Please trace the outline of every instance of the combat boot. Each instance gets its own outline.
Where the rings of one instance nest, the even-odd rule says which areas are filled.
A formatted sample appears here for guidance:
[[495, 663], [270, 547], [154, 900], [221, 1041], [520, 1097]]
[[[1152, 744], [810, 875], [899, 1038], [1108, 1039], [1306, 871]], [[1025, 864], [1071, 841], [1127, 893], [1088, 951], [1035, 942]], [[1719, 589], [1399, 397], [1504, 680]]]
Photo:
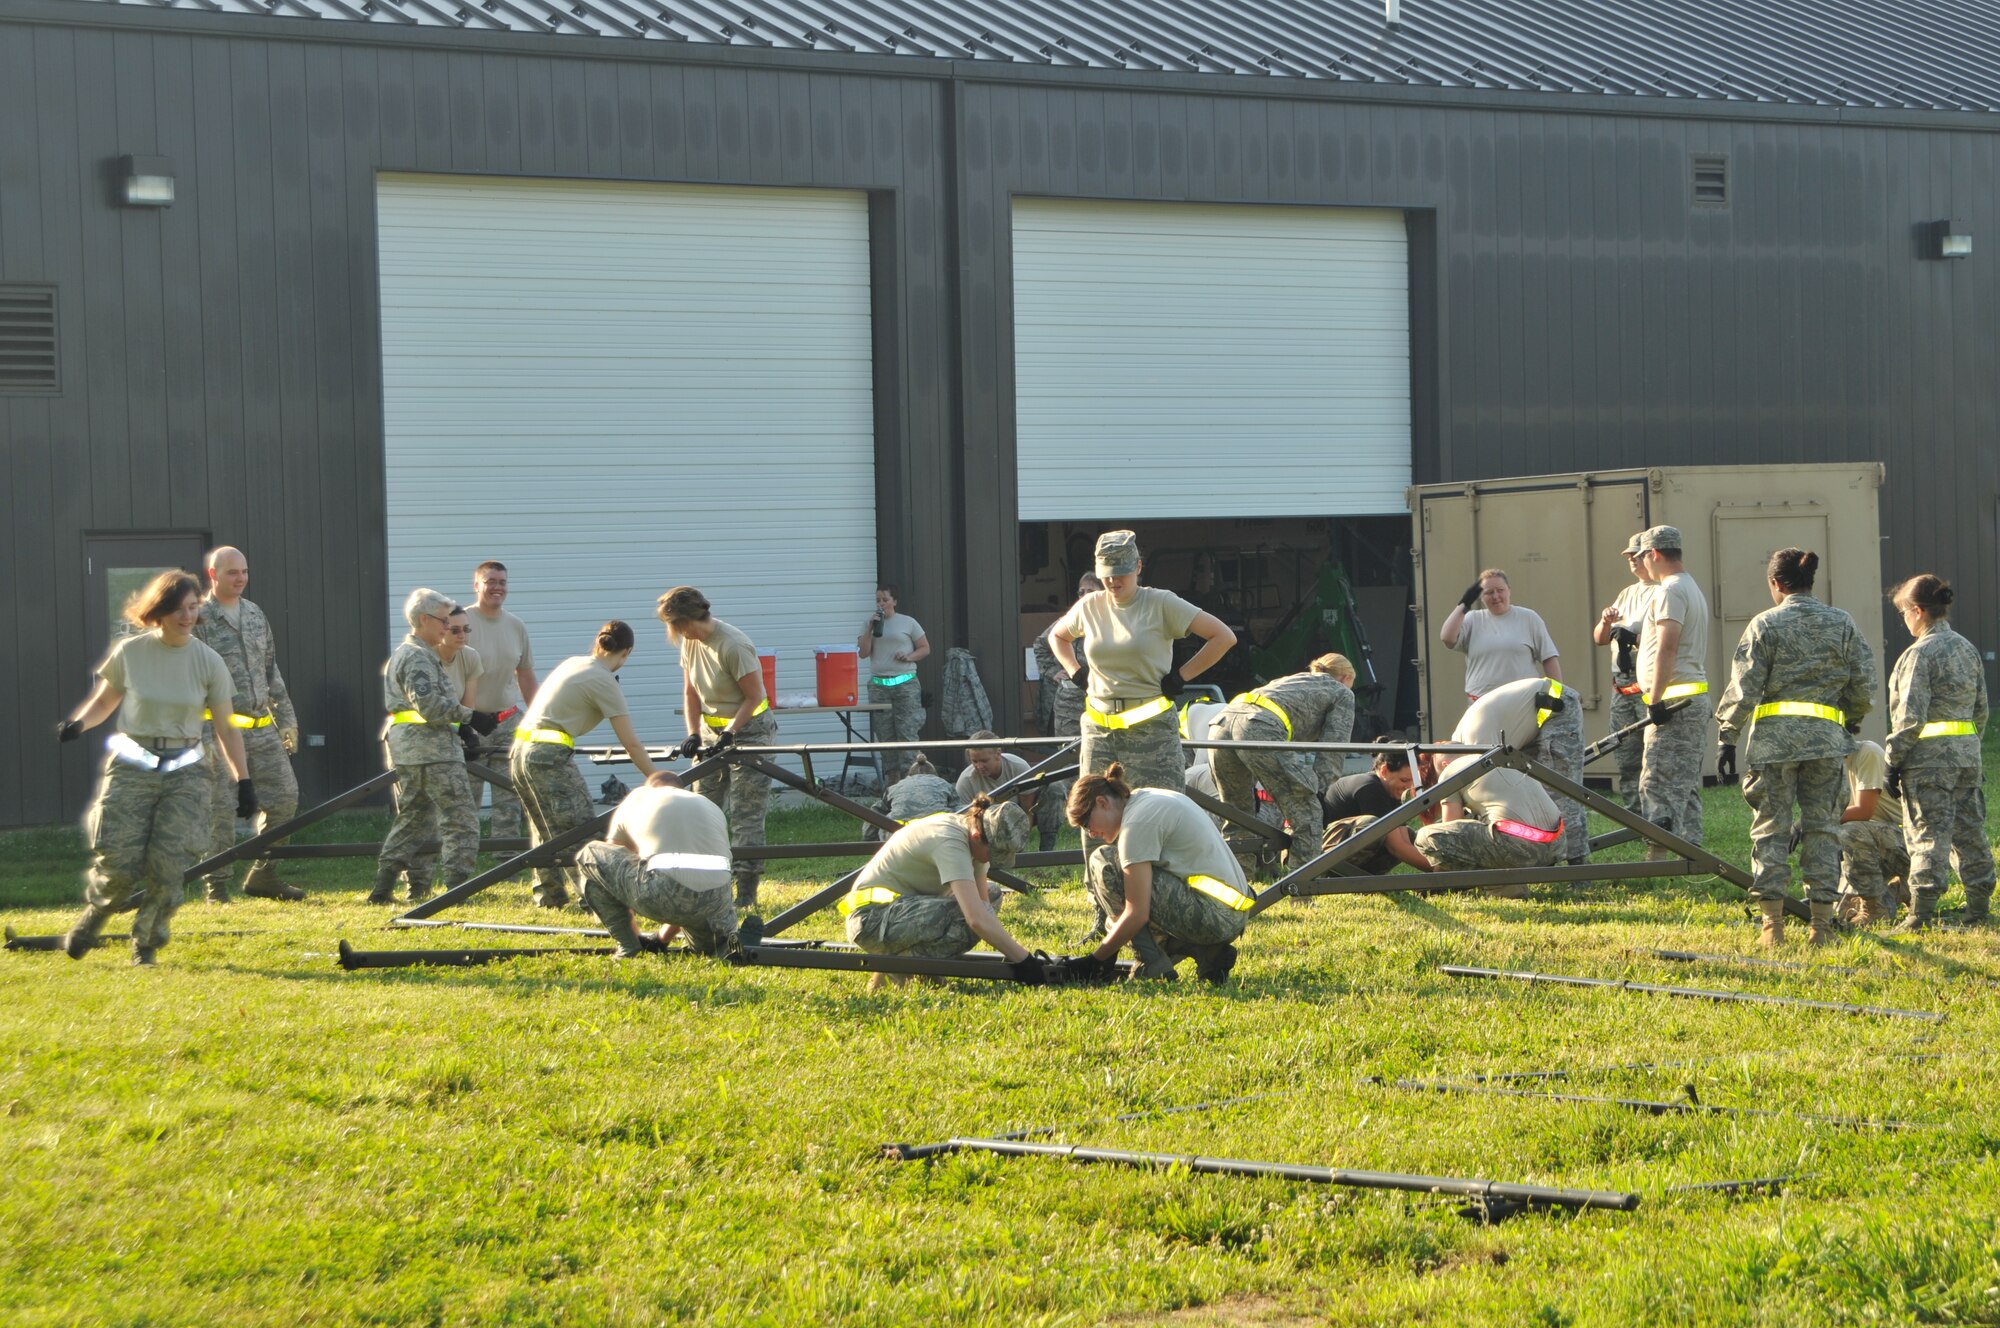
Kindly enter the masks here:
[[1140, 964], [1134, 972], [1134, 978], [1176, 981], [1175, 959], [1169, 955], [1149, 929], [1142, 927], [1133, 937], [1130, 943]]
[[206, 902], [219, 904], [229, 902], [228, 883], [226, 879], [210, 879], [205, 882], [204, 895]]
[[414, 879], [409, 882], [408, 897], [409, 902], [413, 904], [421, 902], [430, 897], [434, 889], [429, 881], [420, 882]]
[[757, 874], [744, 874], [736, 878], [734, 890], [734, 904], [739, 909], [754, 909], [757, 905], [761, 876]]
[[1903, 934], [1929, 930], [1937, 925], [1935, 893], [1915, 892], [1912, 898], [1911, 905], [1902, 922], [1892, 929], [1892, 934]]
[[633, 926], [630, 912], [622, 908], [610, 908], [599, 916], [599, 920], [617, 947], [614, 958], [621, 960], [636, 959], [644, 952], [641, 942]]
[[1987, 924], [1990, 919], [1990, 906], [1992, 887], [1989, 885], [1983, 889], [1968, 886], [1966, 891], [1967, 901], [1957, 923], [1962, 926], [1978, 926]]
[[135, 966], [156, 966], [156, 949], [153, 947], [135, 946], [131, 963]]
[[398, 873], [394, 868], [379, 866], [372, 889], [366, 898], [365, 902], [372, 905], [391, 905], [395, 903], [395, 890]]
[[1225, 943], [1218, 945], [1195, 947], [1196, 976], [1204, 981], [1219, 986], [1226, 982], [1237, 961], [1238, 953], [1234, 944]]
[[1784, 900], [1768, 900], [1760, 900], [1761, 922], [1758, 944], [1765, 947], [1776, 947], [1783, 944], [1786, 918]]
[[1867, 927], [1888, 921], [1893, 914], [1893, 904], [1881, 897], [1862, 897], [1859, 902], [1859, 910], [1854, 920], [1858, 926]]
[[546, 887], [538, 884], [533, 889], [533, 905], [543, 909], [558, 910], [565, 908], [569, 902], [568, 890], [560, 884]]
[[279, 880], [275, 868], [266, 862], [253, 867], [246, 876], [242, 887], [244, 895], [248, 897], [285, 901], [299, 901], [305, 899], [305, 892], [298, 887]]
[[1810, 923], [1808, 944], [1812, 946], [1824, 946], [1834, 941], [1838, 935], [1839, 925], [1835, 916], [1835, 907], [1832, 903], [1810, 902]]
[[85, 910], [64, 936], [61, 949], [72, 959], [80, 959], [97, 944], [97, 938], [110, 912], [96, 905], [87, 905]]

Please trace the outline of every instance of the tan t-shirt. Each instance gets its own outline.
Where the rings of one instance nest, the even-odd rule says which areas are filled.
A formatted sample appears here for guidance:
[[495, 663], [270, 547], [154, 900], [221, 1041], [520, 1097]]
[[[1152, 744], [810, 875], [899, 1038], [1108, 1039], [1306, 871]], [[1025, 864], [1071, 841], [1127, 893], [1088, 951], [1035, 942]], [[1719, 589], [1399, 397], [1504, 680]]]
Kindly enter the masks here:
[[1125, 805], [1120, 830], [1114, 846], [1121, 867], [1148, 862], [1186, 879], [1198, 874], [1214, 878], [1248, 894], [1247, 880], [1241, 867], [1208, 814], [1180, 792], [1161, 789], [1136, 789]]
[[1900, 827], [1904, 820], [1903, 804], [1900, 799], [1889, 794], [1886, 789], [1888, 765], [1886, 753], [1881, 746], [1871, 741], [1859, 741], [1855, 749], [1845, 760], [1850, 805], [1857, 803], [1863, 791], [1874, 790], [1878, 792], [1876, 807], [1872, 820]]
[[864, 868], [854, 888], [884, 887], [901, 893], [934, 896], [949, 895], [951, 882], [976, 880], [969, 833], [961, 816], [949, 814], [926, 817], [912, 822], [893, 833]]
[[1121, 607], [1114, 603], [1108, 591], [1095, 591], [1080, 598], [1051, 630], [1057, 634], [1088, 639], [1088, 695], [1103, 701], [1145, 701], [1160, 696], [1160, 679], [1173, 668], [1173, 642], [1186, 635], [1201, 609], [1173, 593], [1153, 587], [1139, 587], [1131, 603]]
[[1650, 679], [1659, 653], [1658, 623], [1670, 620], [1682, 625], [1673, 673], [1666, 683], [1705, 682], [1709, 631], [1709, 607], [1699, 585], [1691, 575], [1682, 572], [1665, 577], [1655, 588], [1656, 592], [1650, 603], [1641, 642], [1640, 679]]
[[1457, 643], [1450, 647], [1467, 655], [1465, 693], [1478, 698], [1500, 685], [1517, 680], [1543, 676], [1544, 661], [1560, 655], [1544, 622], [1536, 611], [1514, 604], [1506, 614], [1497, 616], [1482, 608], [1465, 613]]
[[443, 661], [440, 651], [440, 659], [447, 677], [451, 679], [461, 703], [470, 706], [485, 709], [483, 702], [488, 698], [479, 697], [474, 691], [474, 685], [482, 676], [482, 660], [476, 649], [464, 645], [450, 662]]
[[181, 646], [168, 646], [158, 629], [149, 629], [115, 641], [96, 675], [124, 694], [117, 718], [117, 729], [131, 737], [199, 742], [209, 728], [202, 711], [209, 709], [218, 715], [232, 709], [233, 681], [220, 654], [194, 637]]
[[1002, 752], [1001, 757], [1002, 768], [997, 775], [990, 778], [981, 774], [976, 766], [968, 763], [957, 778], [956, 789], [960, 797], [967, 802], [979, 794], [989, 793], [1003, 783], [1014, 778], [1029, 768], [1029, 763], [1021, 757], [1012, 753]]
[[643, 863], [663, 853], [699, 856], [717, 860], [723, 865], [712, 867], [666, 864], [662, 867], [690, 889], [703, 890], [725, 887], [732, 881], [728, 861], [731, 855], [730, 831], [725, 813], [705, 797], [684, 789], [643, 785], [626, 795], [613, 814], [606, 835], [615, 838], [621, 831], [633, 843]]
[[520, 699], [517, 671], [524, 668], [532, 671], [534, 666], [528, 632], [522, 620], [503, 609], [491, 620], [476, 606], [468, 607], [467, 618], [470, 629], [468, 645], [479, 652], [485, 681], [481, 689], [480, 709], [497, 713], [519, 703]]
[[[1544, 831], [1553, 831], [1562, 823], [1562, 814], [1544, 787], [1536, 780], [1518, 771], [1503, 768], [1488, 771], [1459, 795], [1470, 813], [1491, 824], [1500, 819], [1506, 819]], [[1446, 778], [1468, 763], [1481, 758], [1468, 756], [1451, 763], [1443, 772]]]
[[522, 731], [547, 724], [557, 726], [573, 738], [582, 738], [605, 720], [628, 714], [628, 708], [615, 675], [595, 656], [575, 656], [561, 662], [540, 685], [519, 724]]
[[917, 641], [925, 636], [924, 630], [914, 618], [899, 612], [884, 619], [880, 637], [870, 636], [872, 645], [871, 674], [875, 677], [895, 677], [912, 672], [917, 665], [894, 658], [899, 653], [908, 654], [914, 652]]
[[[1493, 688], [1470, 706], [1453, 731], [1450, 740], [1455, 743], [1485, 747], [1505, 744], [1517, 750], [1526, 748], [1538, 737], [1541, 696], [1557, 684], [1546, 678], [1536, 677], [1512, 682]], [[1561, 693], [1569, 704], [1577, 703], [1565, 687]]]
[[745, 698], [737, 680], [760, 670], [760, 665], [755, 648], [745, 633], [718, 619], [711, 619], [715, 630], [706, 642], [685, 637], [680, 648], [680, 665], [694, 684], [704, 714], [721, 717], [733, 717]]

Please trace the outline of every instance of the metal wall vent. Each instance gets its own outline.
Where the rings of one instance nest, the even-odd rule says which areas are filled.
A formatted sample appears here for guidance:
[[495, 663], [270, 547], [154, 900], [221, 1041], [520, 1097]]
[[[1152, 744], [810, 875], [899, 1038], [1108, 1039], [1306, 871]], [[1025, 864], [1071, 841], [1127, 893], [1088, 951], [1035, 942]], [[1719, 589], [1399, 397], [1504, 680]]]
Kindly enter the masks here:
[[53, 286], [0, 283], [0, 395], [57, 394], [60, 389], [57, 355], [56, 291]]
[[1722, 154], [1693, 154], [1691, 162], [1692, 202], [1699, 207], [1727, 207], [1729, 200], [1728, 157]]

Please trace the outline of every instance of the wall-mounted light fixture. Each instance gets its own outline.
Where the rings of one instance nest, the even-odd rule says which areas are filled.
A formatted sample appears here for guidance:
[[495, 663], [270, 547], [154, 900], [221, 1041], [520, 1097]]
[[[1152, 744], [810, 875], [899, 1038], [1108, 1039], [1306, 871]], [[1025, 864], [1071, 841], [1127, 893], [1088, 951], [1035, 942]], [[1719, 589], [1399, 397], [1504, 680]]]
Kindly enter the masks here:
[[170, 159], [162, 156], [129, 155], [120, 159], [121, 200], [128, 207], [167, 207], [175, 201], [175, 182]]
[[1928, 257], [1935, 259], [1968, 258], [1972, 253], [1972, 237], [1949, 220], [1939, 220], [1929, 224], [1930, 242]]

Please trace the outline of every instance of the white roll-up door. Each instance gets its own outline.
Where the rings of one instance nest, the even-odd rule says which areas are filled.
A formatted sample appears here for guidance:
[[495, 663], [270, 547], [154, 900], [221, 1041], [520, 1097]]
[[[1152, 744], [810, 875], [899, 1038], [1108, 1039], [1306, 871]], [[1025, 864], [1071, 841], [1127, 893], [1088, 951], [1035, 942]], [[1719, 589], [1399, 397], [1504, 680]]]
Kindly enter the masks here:
[[1021, 520], [1400, 513], [1411, 477], [1409, 327], [1406, 227], [1399, 212], [1311, 207], [1231, 206], [1019, 199], [1012, 223], [1019, 508]]
[[[678, 738], [682, 674], [653, 611], [657, 596], [676, 583], [702, 587], [720, 616], [779, 654], [779, 693], [813, 690], [813, 646], [853, 640], [872, 608], [876, 569], [868, 220], [862, 193], [401, 175], [378, 181], [390, 636], [401, 638], [401, 598], [420, 584], [469, 599], [474, 565], [491, 557], [510, 567], [510, 608], [529, 625], [539, 671], [589, 649], [599, 624], [614, 617], [632, 623], [639, 646], [620, 677], [642, 739]], [[827, 741], [840, 733], [829, 716], [783, 723], [786, 737]]]

